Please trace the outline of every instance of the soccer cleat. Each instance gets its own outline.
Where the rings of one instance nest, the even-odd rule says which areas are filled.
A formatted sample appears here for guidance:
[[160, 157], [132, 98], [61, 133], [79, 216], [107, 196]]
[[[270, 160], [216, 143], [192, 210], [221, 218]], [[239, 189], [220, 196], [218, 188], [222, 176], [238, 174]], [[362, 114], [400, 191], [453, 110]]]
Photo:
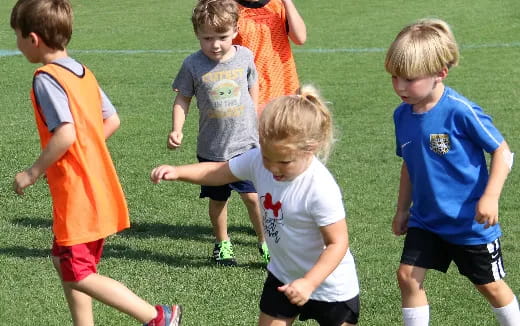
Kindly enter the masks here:
[[261, 245], [259, 242], [258, 247], [259, 252], [263, 259], [264, 263], [268, 264], [270, 260], [270, 256], [268, 247], [267, 246], [266, 242], [262, 242]]
[[232, 245], [230, 240], [225, 240], [215, 244], [213, 251], [213, 258], [218, 265], [229, 266], [236, 266], [237, 264], [236, 260], [234, 256]]
[[183, 308], [179, 305], [156, 305], [155, 307], [157, 311], [157, 317], [148, 323], [142, 326], [181, 326], [182, 312]]

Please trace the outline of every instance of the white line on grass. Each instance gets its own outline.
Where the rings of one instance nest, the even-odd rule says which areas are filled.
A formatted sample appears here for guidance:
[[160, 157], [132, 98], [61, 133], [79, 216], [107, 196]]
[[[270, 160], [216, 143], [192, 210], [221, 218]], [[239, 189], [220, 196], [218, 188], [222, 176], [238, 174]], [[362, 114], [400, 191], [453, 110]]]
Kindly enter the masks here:
[[[73, 50], [73, 49], [68, 52], [75, 53], [113, 54], [159, 54], [163, 53], [167, 54], [176, 53], [186, 53], [186, 54], [194, 52], [194, 50], [188, 49], [152, 50], [154, 49], [144, 50], [115, 50], [101, 49], [79, 50]], [[376, 53], [385, 52], [387, 48], [295, 48], [292, 50], [296, 53]], [[461, 49], [502, 48], [520, 47], [520, 42], [513, 42], [509, 43], [476, 44], [461, 45]], [[6, 57], [20, 54], [20, 52], [16, 50], [10, 50], [0, 49], [0, 57]]]

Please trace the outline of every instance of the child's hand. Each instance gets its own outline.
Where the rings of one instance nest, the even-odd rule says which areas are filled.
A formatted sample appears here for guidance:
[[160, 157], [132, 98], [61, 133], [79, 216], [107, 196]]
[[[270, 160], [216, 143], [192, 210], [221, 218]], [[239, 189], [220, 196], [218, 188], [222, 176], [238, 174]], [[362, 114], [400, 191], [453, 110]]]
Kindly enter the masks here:
[[483, 224], [485, 223], [485, 228], [496, 225], [498, 222], [498, 198], [494, 196], [489, 196], [483, 195], [478, 202], [476, 208], [476, 212], [475, 219], [478, 223]]
[[36, 182], [37, 178], [35, 178], [29, 170], [24, 170], [24, 171], [17, 173], [14, 180], [13, 185], [13, 190], [19, 195], [24, 195], [24, 194], [23, 190], [27, 187], [32, 185]]
[[392, 232], [397, 236], [403, 235], [407, 233], [407, 227], [409, 216], [409, 212], [405, 212], [405, 213], [401, 212], [397, 212], [394, 217], [392, 224]]
[[181, 132], [176, 131], [172, 131], [169, 135], [167, 143], [168, 148], [173, 149], [175, 149], [181, 146], [182, 141], [183, 137], [183, 133]]
[[304, 278], [300, 278], [288, 284], [278, 287], [278, 291], [283, 292], [293, 305], [294, 304], [300, 306], [304, 305], [308, 301], [311, 294], [314, 290], [314, 288], [310, 282]]
[[157, 184], [162, 180], [166, 180], [171, 181], [176, 180], [178, 179], [178, 175], [175, 167], [173, 166], [166, 165], [162, 165], [153, 169], [151, 172], [150, 178], [153, 183]]

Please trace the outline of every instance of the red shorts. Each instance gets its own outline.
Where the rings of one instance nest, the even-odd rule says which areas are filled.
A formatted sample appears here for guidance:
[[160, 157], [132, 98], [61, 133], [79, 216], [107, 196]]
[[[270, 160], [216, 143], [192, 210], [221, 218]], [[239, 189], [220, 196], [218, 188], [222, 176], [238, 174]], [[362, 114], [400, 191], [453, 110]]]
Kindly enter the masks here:
[[78, 282], [93, 273], [97, 273], [96, 265], [99, 263], [103, 251], [104, 239], [101, 239], [87, 243], [70, 246], [61, 246], [56, 243], [56, 239], [54, 239], [51, 252], [52, 256], [58, 257], [60, 262], [61, 277], [64, 282]]

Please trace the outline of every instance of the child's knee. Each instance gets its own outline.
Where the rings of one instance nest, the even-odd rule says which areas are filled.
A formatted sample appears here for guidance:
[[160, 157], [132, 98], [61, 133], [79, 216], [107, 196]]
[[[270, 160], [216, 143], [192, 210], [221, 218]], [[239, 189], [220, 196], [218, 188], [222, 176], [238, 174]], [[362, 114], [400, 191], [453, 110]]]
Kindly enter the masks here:
[[402, 287], [407, 284], [410, 280], [411, 276], [409, 272], [400, 268], [396, 270], [396, 278], [400, 287]]
[[401, 265], [396, 272], [396, 277], [400, 288], [403, 289], [422, 288], [422, 284], [424, 279], [424, 274], [413, 266], [407, 265]]
[[256, 205], [258, 205], [258, 197], [257, 193], [244, 193], [240, 195], [245, 205], [247, 205], [253, 207]]
[[492, 301], [496, 301], [498, 299], [506, 300], [507, 301], [513, 297], [513, 293], [507, 284], [502, 280], [497, 281], [481, 285], [475, 285], [479, 292]]

